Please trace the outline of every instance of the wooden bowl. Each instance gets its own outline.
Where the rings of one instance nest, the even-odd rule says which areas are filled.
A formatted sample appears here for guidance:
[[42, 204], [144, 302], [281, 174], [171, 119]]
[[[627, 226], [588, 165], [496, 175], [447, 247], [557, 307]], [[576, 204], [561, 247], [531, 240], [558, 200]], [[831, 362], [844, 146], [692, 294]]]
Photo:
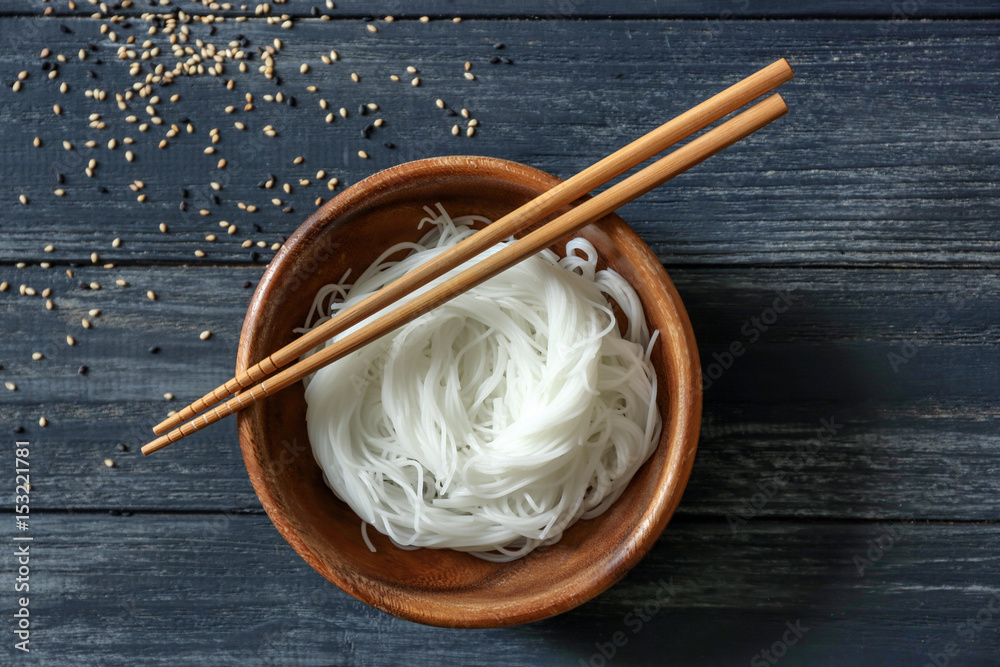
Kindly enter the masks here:
[[[597, 247], [603, 265], [610, 265], [633, 285], [643, 302], [650, 327], [662, 333], [652, 355], [659, 382], [658, 401], [665, 425], [656, 452], [640, 469], [618, 501], [602, 517], [576, 522], [557, 543], [510, 563], [487, 562], [461, 552], [435, 549], [401, 550], [375, 530], [367, 531], [378, 551], [372, 554], [362, 540], [360, 518], [327, 487], [309, 446], [305, 419], [306, 405], [300, 384], [238, 413], [240, 443], [248, 473], [265, 510], [281, 534], [312, 567], [343, 590], [378, 609], [409, 620], [437, 626], [471, 628], [508, 626], [546, 618], [576, 607], [612, 586], [651, 549], [680, 501], [694, 459], [700, 423], [701, 385], [699, 358], [689, 320], [675, 288], [652, 252], [619, 216], [611, 215], [579, 232]], [[306, 220], [273, 259], [256, 290], [242, 329], [237, 365], [240, 372], [294, 339], [293, 328], [303, 325], [316, 291], [341, 277], [349, 266], [355, 276], [391, 244], [421, 237], [415, 225], [424, 214], [422, 207], [440, 202], [452, 216], [476, 213], [495, 220], [559, 182], [556, 177], [520, 164], [492, 158], [459, 156], [420, 160], [384, 170], [347, 189]], [[566, 239], [553, 249], [562, 254]]]

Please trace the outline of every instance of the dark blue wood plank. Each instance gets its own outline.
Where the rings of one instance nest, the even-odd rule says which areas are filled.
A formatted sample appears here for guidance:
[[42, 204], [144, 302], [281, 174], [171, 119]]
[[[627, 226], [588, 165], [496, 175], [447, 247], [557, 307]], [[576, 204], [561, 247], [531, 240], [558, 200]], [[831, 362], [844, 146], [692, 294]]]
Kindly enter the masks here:
[[[436, 20], [450, 20], [455, 17], [476, 18], [535, 18], [578, 19], [612, 17], [625, 19], [646, 18], [680, 18], [718, 20], [771, 18], [857, 18], [861, 17], [906, 20], [933, 18], [990, 18], [998, 15], [997, 5], [986, 0], [917, 0], [891, 3], [878, 0], [827, 0], [821, 3], [804, 3], [793, 0], [676, 0], [669, 2], [654, 0], [479, 0], [475, 2], [462, 2], [455, 0], [338, 0], [334, 9], [328, 9], [323, 0], [311, 0], [272, 4], [272, 14], [286, 14], [296, 17], [314, 17], [313, 7], [332, 19], [366, 19], [378, 21], [389, 15], [399, 20], [413, 20], [425, 15]], [[87, 2], [80, 1], [73, 10], [67, 4], [37, 0], [3, 0], [0, 4], [0, 14], [19, 14], [38, 15], [51, 5], [56, 16], [71, 15], [89, 15], [97, 10]], [[175, 3], [171, 6], [151, 8], [148, 2], [136, 1], [132, 7], [115, 9], [111, 14], [135, 16], [148, 11], [163, 13], [180, 10], [193, 15], [252, 16], [255, 4], [249, 4], [246, 9], [211, 9], [192, 3]]]
[[[998, 568], [997, 525], [859, 524], [824, 523], [796, 526], [756, 520], [736, 537], [721, 523], [677, 522], [669, 526], [652, 552], [621, 582], [591, 602], [554, 619], [510, 629], [460, 631], [431, 628], [395, 619], [351, 598], [315, 573], [285, 544], [265, 517], [232, 515], [199, 516], [40, 514], [31, 550], [32, 664], [132, 665], [136, 664], [345, 665], [427, 664], [435, 661], [466, 665], [601, 665], [602, 653], [615, 653], [609, 665], [707, 665], [752, 664], [786, 636], [790, 644], [780, 664], [813, 666], [922, 664], [954, 642], [959, 652], [951, 665], [990, 665], [1000, 649], [997, 627], [998, 593], [993, 580], [984, 575]], [[966, 623], [992, 604], [993, 613], [974, 632]], [[7, 640], [0, 651], [11, 665], [15, 651]], [[0, 560], [0, 573], [9, 577], [11, 558]], [[787, 623], [799, 625], [801, 637], [786, 634]]]
[[[442, 154], [485, 154], [520, 161], [566, 177], [780, 55], [790, 57], [799, 77], [782, 89], [792, 111], [772, 126], [623, 209], [623, 213], [667, 264], [996, 266], [999, 257], [995, 222], [1000, 218], [994, 90], [1000, 87], [1000, 29], [996, 22], [727, 22], [710, 31], [697, 22], [641, 21], [398, 23], [372, 36], [356, 25], [307, 21], [289, 32], [255, 21], [221, 26], [216, 41], [244, 33], [255, 48], [283, 36], [286, 46], [276, 60], [285, 83], [279, 89], [255, 72], [233, 73], [237, 88], [228, 92], [215, 76], [187, 77], [156, 92], [164, 97], [179, 93], [180, 102], [158, 104], [166, 124], [142, 133], [126, 116], [145, 117], [144, 102], [125, 110], [81, 97], [82, 91], [97, 85], [112, 95], [133, 85], [126, 63], [116, 60], [117, 45], [98, 38], [96, 21], [73, 20], [74, 34], [62, 34], [53, 20], [2, 19], [17, 47], [0, 53], [0, 72], [9, 79], [26, 66], [32, 74], [19, 94], [0, 87], [0, 117], [12, 131], [0, 148], [0, 173], [8, 206], [0, 216], [0, 262], [87, 261], [94, 250], [114, 262], [249, 263], [245, 240], [276, 242], [313, 210], [315, 198], [332, 195], [314, 176], [320, 168], [346, 185], [395, 163]], [[89, 61], [66, 63], [55, 81], [41, 78], [40, 61], [23, 59], [43, 44], [72, 58], [90, 40], [100, 47]], [[455, 119], [434, 106], [438, 97], [455, 109], [468, 108], [480, 124], [474, 138], [450, 136]], [[361, 131], [373, 119], [356, 114], [359, 103], [377, 102], [386, 125], [364, 140]], [[170, 123], [191, 119], [195, 133], [181, 132], [164, 151], [156, 148]], [[319, 99], [348, 108], [352, 116], [327, 125]], [[256, 187], [270, 172], [294, 187], [291, 195], [262, 189]], [[409, 65], [419, 66], [420, 88], [388, 80]], [[134, 138], [135, 163], [126, 162], [123, 147], [107, 150], [108, 139]], [[221, 219], [236, 223], [239, 233], [206, 243]], [[255, 95], [256, 110], [225, 115], [227, 104], [242, 108], [247, 91]], [[498, 40], [515, 65], [488, 64]], [[342, 60], [327, 67], [317, 60], [330, 44], [338, 48]], [[211, 128], [221, 129], [217, 155], [204, 155]], [[263, 94], [295, 95], [297, 106], [262, 101]], [[141, 179], [148, 201], [140, 204], [127, 185]], [[101, 113], [109, 129], [88, 129], [90, 113]], [[141, 21], [116, 31], [147, 38]], [[65, 197], [55, 197], [57, 171], [66, 175]], [[475, 82], [463, 78], [463, 62], [474, 62]], [[99, 161], [94, 179], [82, 171], [90, 158]], [[189, 190], [188, 211], [179, 211], [182, 187]], [[270, 140], [260, 132], [269, 123], [280, 135]], [[252, 215], [238, 208], [239, 201], [261, 207]], [[245, 133], [232, 128], [237, 119], [250, 125]], [[301, 62], [313, 64], [309, 75], [298, 74]], [[57, 92], [61, 80], [71, 83], [69, 94]], [[359, 85], [347, 78], [355, 70], [364, 77]], [[208, 39], [207, 27], [194, 27], [194, 33]], [[219, 156], [229, 160], [226, 169], [216, 169]], [[125, 242], [118, 250], [109, 246], [116, 236]], [[36, 135], [45, 141], [40, 149], [30, 145]], [[31, 205], [15, 205], [23, 192]]]

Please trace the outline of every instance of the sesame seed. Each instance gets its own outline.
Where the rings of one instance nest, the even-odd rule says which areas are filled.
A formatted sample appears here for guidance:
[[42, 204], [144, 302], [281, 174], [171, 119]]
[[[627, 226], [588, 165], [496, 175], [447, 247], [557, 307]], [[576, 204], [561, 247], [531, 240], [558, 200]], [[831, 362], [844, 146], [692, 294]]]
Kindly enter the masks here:
[[117, 279], [116, 281], [116, 285], [121, 286], [123, 287], [128, 285], [127, 281], [123, 279]]
[[205, 253], [201, 250], [199, 249], [194, 251], [194, 255], [197, 257], [201, 258], [205, 257]]
[[47, 299], [45, 305], [45, 309], [50, 311], [54, 309], [54, 303], [51, 299]]
[[476, 131], [474, 127], [468, 127], [466, 131], [467, 138], [468, 137], [473, 137]]
[[302, 164], [304, 162], [304, 158], [302, 156], [298, 156], [293, 160], [293, 164], [296, 165]]
[[477, 78], [476, 77], [473, 73], [469, 72], [465, 72], [464, 75], [467, 80], [474, 80]]
[[330, 60], [335, 61], [339, 60], [339, 56], [337, 52], [335, 50], [331, 50], [329, 56], [330, 54]]
[[44, 427], [46, 427], [48, 424], [47, 418], [43, 416], [39, 418], [38, 422], [39, 426]]
[[163, 394], [164, 399], [168, 400], [174, 400], [174, 396], [173, 394], [168, 392]]
[[88, 284], [91, 290], [100, 290], [101, 288], [100, 284], [96, 282], [92, 282]]
[[438, 109], [444, 109], [446, 105], [445, 106], [445, 102], [441, 99], [437, 99], [435, 103]]
[[209, 146], [204, 149], [204, 154], [214, 154], [216, 149], [212, 146]]
[[309, 72], [310, 68], [308, 64], [306, 63], [302, 63], [299, 69], [301, 74], [305, 74]]
[[81, 321], [81, 326], [85, 329], [90, 329], [92, 325], [90, 321], [85, 318], [84, 317]]
[[476, 119], [471, 119], [468, 124], [469, 127], [476, 127], [479, 125], [479, 121]]
[[361, 81], [360, 80], [360, 76], [356, 73], [352, 73], [351, 76], [352, 81], [357, 82]]
[[146, 294], [148, 299], [155, 301], [157, 299], [157, 295], [151, 290], [148, 290]]
[[29, 202], [28, 198], [23, 194], [20, 194], [18, 198], [21, 204], [26, 206]]
[[15, 383], [8, 381], [6, 382], [5, 383], [5, 387], [10, 391], [16, 391], [17, 387]]
[[416, 87], [420, 86], [421, 81], [419, 77], [414, 77], [411, 81], [411, 86]]
[[76, 342], [74, 338], [70, 335], [66, 335], [66, 343], [70, 346], [74, 346]]
[[468, 118], [470, 117], [470, 113], [467, 108], [462, 108], [460, 112], [460, 115], [464, 118]]
[[204, 341], [204, 340], [208, 340], [211, 336], [212, 335], [211, 331], [207, 330], [205, 330], [199, 334], [199, 338]]
[[160, 232], [165, 233], [168, 231], [168, 227], [167, 227], [166, 223], [160, 223], [158, 227]]
[[65, 191], [62, 189], [58, 189], [58, 188], [54, 190], [54, 194], [57, 196], [61, 197], [65, 195]]
[[111, 244], [113, 248], [117, 248], [120, 247], [122, 242], [120, 238], [115, 238], [112, 242], [112, 244]]
[[378, 30], [377, 26], [371, 24], [367, 24], [366, 26], [367, 30], [371, 33], [376, 33], [379, 31]]
[[43, 353], [37, 352], [33, 352], [31, 356], [33, 360], [42, 360], [44, 357]]
[[112, 459], [108, 458], [104, 459], [104, 465], [109, 468], [115, 467], [115, 463]]
[[452, 135], [457, 136], [459, 135], [461, 131], [460, 127], [457, 124], [452, 127], [451, 131]]
[[134, 155], [132, 151], [126, 151], [125, 156], [127, 161], [129, 162], [133, 162], [134, 160]]
[[41, 138], [36, 136], [33, 140], [33, 145], [36, 147], [40, 147], [42, 146], [42, 142]]
[[431, 19], [427, 16], [421, 16], [419, 19], [420, 22], [424, 23], [428, 23], [430, 20]]
[[52, 252], [56, 249], [55, 248], [54, 246], [50, 244], [51, 245], [46, 245], [43, 249], [43, 251], [47, 253]]

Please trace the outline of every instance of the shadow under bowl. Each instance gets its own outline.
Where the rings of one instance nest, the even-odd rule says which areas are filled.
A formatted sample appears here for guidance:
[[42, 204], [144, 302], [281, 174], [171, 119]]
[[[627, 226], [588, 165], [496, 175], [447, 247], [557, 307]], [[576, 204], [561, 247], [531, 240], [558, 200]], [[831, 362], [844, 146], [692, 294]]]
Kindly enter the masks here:
[[[648, 247], [617, 215], [610, 215], [572, 235], [586, 237], [600, 253], [600, 268], [612, 267], [635, 288], [643, 304], [649, 327], [661, 331], [652, 356], [658, 379], [658, 407], [663, 417], [663, 432], [655, 452], [636, 474], [620, 498], [599, 518], [577, 521], [557, 543], [509, 563], [488, 562], [462, 552], [444, 549], [402, 550], [376, 531], [367, 531], [378, 551], [372, 554], [362, 539], [360, 518], [327, 487], [308, 443], [304, 390], [300, 383], [237, 414], [239, 437], [246, 468], [262, 505], [282, 536], [319, 573], [354, 597], [398, 617], [430, 625], [461, 628], [500, 627], [544, 619], [576, 607], [612, 586], [651, 549], [678, 505], [693, 464], [700, 424], [701, 384], [699, 357], [686, 311], [665, 270]], [[556, 177], [517, 163], [486, 157], [457, 156], [420, 160], [384, 170], [345, 190], [306, 220], [272, 260], [253, 297], [242, 330], [237, 363], [238, 373], [295, 339], [294, 328], [304, 325], [315, 294], [324, 285], [339, 280], [349, 267], [355, 277], [392, 244], [422, 237], [415, 224], [425, 215], [422, 207], [440, 202], [452, 216], [476, 214], [496, 220], [560, 182]], [[564, 255], [565, 238], [552, 248]]]

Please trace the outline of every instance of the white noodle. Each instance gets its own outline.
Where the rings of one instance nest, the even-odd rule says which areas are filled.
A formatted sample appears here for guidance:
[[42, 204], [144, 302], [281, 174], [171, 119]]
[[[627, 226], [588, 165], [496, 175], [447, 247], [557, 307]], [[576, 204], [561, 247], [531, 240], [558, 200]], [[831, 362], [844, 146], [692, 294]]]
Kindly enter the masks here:
[[[308, 436], [328, 486], [361, 517], [365, 530], [368, 523], [402, 548], [452, 548], [489, 560], [509, 561], [556, 541], [575, 520], [600, 516], [621, 494], [630, 479], [655, 448], [662, 424], [656, 405], [657, 380], [650, 360], [652, 344], [639, 299], [632, 287], [616, 272], [597, 269], [597, 251], [582, 237], [569, 242], [565, 259], [547, 249], [381, 339], [316, 372], [306, 384]], [[419, 242], [392, 246], [350, 285], [342, 281], [319, 290], [306, 329], [313, 327], [475, 232], [470, 225], [489, 221], [476, 215], [451, 219], [440, 204], [419, 223], [432, 228]], [[625, 319], [625, 336], [621, 336], [609, 299], [617, 305]], [[436, 284], [474, 263], [475, 259], [432, 284]]]

